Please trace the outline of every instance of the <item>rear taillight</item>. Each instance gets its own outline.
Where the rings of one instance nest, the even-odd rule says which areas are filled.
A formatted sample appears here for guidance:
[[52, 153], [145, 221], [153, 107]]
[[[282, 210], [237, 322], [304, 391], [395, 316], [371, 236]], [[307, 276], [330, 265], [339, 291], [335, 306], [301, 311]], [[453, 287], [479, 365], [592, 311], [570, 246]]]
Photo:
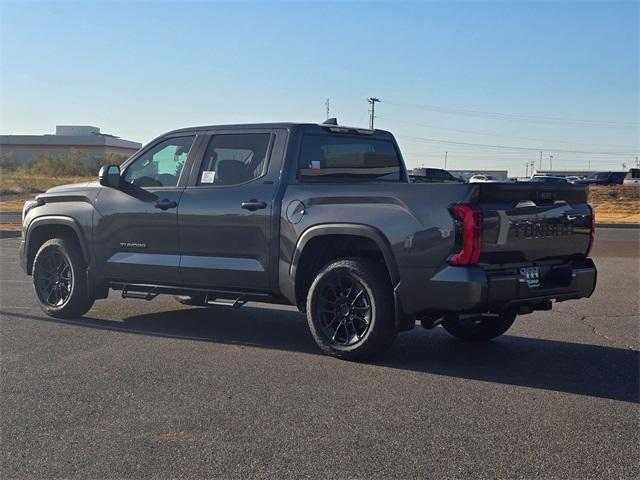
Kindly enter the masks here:
[[453, 265], [467, 265], [476, 264], [480, 257], [482, 241], [482, 212], [479, 207], [463, 204], [451, 206], [450, 211], [454, 217], [455, 221], [456, 237], [456, 246], [461, 249], [449, 257], [448, 262]]
[[596, 220], [595, 215], [595, 211], [591, 205], [588, 205], [591, 213], [591, 221], [590, 238], [589, 245], [587, 251], [585, 255], [586, 256], [588, 257], [592, 250], [595, 242], [595, 224]]

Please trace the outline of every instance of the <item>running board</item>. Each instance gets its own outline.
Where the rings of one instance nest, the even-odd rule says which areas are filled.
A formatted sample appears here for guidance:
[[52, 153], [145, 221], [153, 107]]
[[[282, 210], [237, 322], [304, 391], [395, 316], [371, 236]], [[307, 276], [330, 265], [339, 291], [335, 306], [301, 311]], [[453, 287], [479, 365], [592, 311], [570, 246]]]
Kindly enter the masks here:
[[215, 299], [209, 300], [209, 295], [207, 295], [206, 304], [211, 305], [224, 306], [236, 309], [240, 308], [247, 303], [248, 300], [244, 296], [240, 296], [233, 300], [231, 299], [227, 301], [223, 300], [219, 300]]
[[131, 286], [125, 285], [122, 290], [121, 294], [122, 298], [126, 298], [141, 299], [148, 301], [152, 300], [160, 294], [155, 289], [148, 291], [134, 291], [130, 290]]
[[226, 290], [219, 290], [196, 288], [182, 287], [167, 285], [141, 284], [132, 284], [120, 282], [110, 282], [109, 287], [115, 290], [121, 290], [121, 294], [122, 298], [127, 298], [140, 299], [148, 301], [152, 300], [162, 294], [181, 295], [185, 296], [194, 295], [204, 295], [206, 298], [206, 304], [213, 305], [225, 306], [236, 309], [241, 307], [250, 301], [267, 302], [273, 302], [274, 298], [270, 294], [259, 292], [245, 292]]

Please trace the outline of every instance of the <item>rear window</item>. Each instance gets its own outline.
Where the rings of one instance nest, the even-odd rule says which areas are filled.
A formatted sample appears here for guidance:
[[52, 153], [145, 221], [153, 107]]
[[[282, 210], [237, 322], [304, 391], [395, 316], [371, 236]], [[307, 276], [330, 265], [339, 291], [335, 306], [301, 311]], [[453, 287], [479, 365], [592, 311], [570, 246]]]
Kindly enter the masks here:
[[394, 144], [389, 141], [366, 138], [342, 136], [337, 135], [333, 136], [307, 135], [303, 138], [303, 144], [298, 167], [298, 179], [307, 182], [322, 182], [338, 180], [349, 180], [362, 181], [367, 180], [396, 182], [401, 181], [401, 175], [400, 162]]

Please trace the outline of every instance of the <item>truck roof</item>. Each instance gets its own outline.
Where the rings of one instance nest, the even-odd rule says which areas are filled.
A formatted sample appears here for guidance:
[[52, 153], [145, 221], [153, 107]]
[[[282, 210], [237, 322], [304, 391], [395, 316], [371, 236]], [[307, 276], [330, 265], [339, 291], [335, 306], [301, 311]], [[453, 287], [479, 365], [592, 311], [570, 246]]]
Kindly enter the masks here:
[[279, 128], [292, 130], [293, 129], [301, 129], [306, 133], [325, 133], [328, 131], [334, 131], [338, 133], [343, 133], [360, 134], [386, 138], [393, 138], [392, 134], [388, 131], [379, 129], [371, 130], [366, 128], [337, 125], [295, 122], [274, 122], [270, 123], [256, 123], [234, 124], [212, 125], [195, 126], [177, 129], [166, 133], [165, 135], [178, 133], [211, 130], [238, 129], [272, 129]]

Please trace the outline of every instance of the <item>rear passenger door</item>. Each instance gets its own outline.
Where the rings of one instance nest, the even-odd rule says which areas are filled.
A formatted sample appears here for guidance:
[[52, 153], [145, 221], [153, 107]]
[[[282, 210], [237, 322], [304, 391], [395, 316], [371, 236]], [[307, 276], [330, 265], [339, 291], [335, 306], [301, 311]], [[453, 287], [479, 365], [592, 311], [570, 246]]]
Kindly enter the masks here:
[[206, 139], [206, 149], [201, 161], [193, 167], [188, 185], [183, 193], [178, 212], [178, 225], [181, 254], [180, 269], [183, 283], [187, 285], [217, 289], [269, 291], [269, 273], [271, 269], [272, 224], [274, 212], [274, 200], [276, 193], [287, 134], [286, 130], [251, 129], [247, 130], [227, 130], [216, 132]]

